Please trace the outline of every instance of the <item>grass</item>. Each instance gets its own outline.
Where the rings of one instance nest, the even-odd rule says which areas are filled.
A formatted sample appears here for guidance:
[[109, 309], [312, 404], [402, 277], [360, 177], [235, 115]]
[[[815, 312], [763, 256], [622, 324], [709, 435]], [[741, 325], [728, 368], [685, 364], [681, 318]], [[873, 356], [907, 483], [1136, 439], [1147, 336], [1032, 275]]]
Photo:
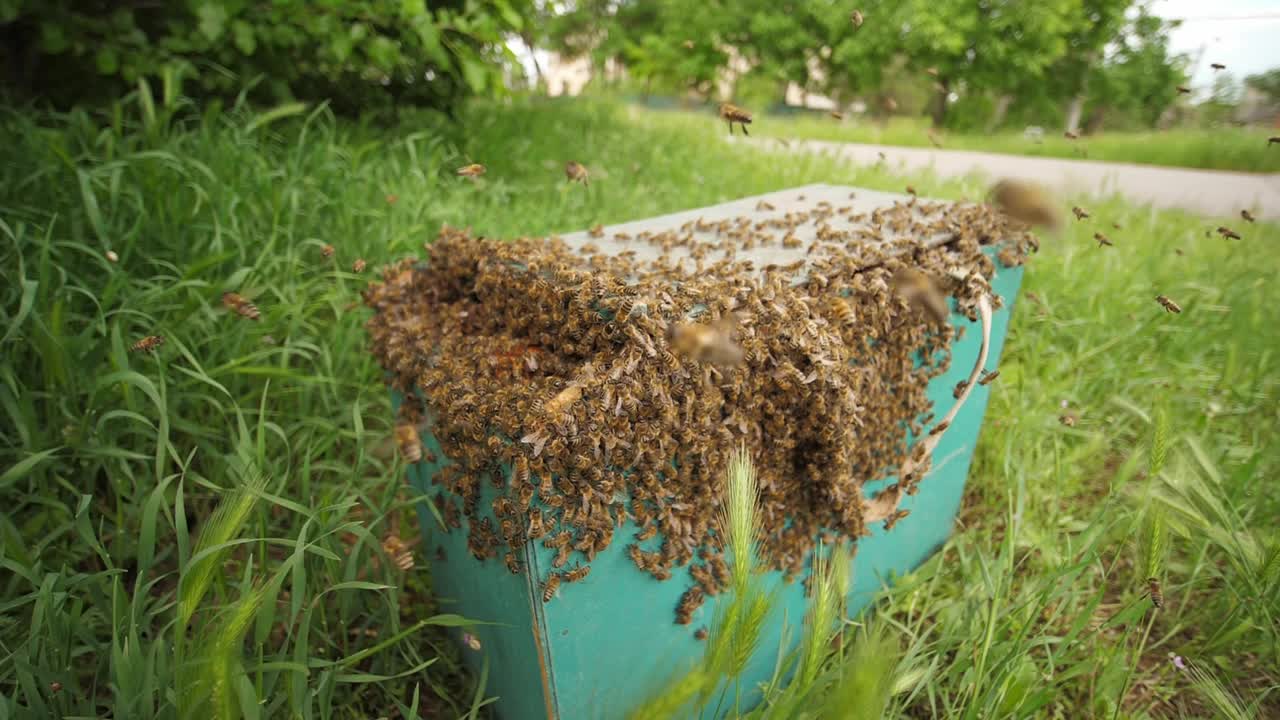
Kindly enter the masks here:
[[[1177, 167], [1262, 173], [1280, 173], [1280, 149], [1267, 144], [1268, 138], [1277, 134], [1275, 129], [1257, 128], [1181, 129], [1139, 132], [1104, 132], [1074, 140], [1064, 138], [1060, 129], [1045, 127], [1042, 141], [1031, 140], [1019, 131], [998, 131], [990, 133], [935, 133], [943, 149], [992, 152], [1008, 154], [1144, 164]], [[849, 118], [837, 120], [824, 114], [805, 114], [793, 116], [758, 115], [750, 130], [751, 136], [930, 148], [934, 147], [927, 118], [897, 117], [882, 125], [870, 120]], [[678, 113], [702, 117], [707, 113]]]
[[[382, 540], [414, 533], [379, 370], [365, 349], [354, 259], [378, 265], [417, 252], [444, 222], [494, 237], [567, 231], [813, 182], [844, 183], [944, 197], [981, 196], [984, 182], [904, 178], [815, 156], [779, 156], [723, 142], [719, 123], [653, 115], [634, 122], [616, 105], [541, 101], [471, 108], [459, 127], [416, 113], [387, 128], [335, 120], [323, 109], [207, 110], [141, 91], [104, 114], [5, 111], [0, 118], [0, 503], [0, 717], [232, 715], [334, 718], [481, 715], [485, 686], [460, 670], [460, 654], [437, 629], [468, 620], [439, 612], [429, 591], [429, 558], [408, 574], [395, 569]], [[1257, 718], [1280, 712], [1280, 538], [1277, 534], [1280, 408], [1275, 329], [1280, 323], [1280, 292], [1273, 283], [1276, 225], [1247, 226], [1240, 242], [1203, 235], [1222, 221], [1074, 197], [1108, 227], [1117, 247], [1097, 249], [1089, 223], [1072, 224], [1030, 263], [988, 414], [957, 536], [939, 554], [884, 595], [866, 646], [823, 658], [812, 686], [831, 689], [796, 701], [812, 715], [841, 702], [835, 691], [874, 696], [881, 680], [838, 681], [884, 642], [902, 654], [887, 711], [891, 717], [1211, 717], [1228, 701]], [[1152, 508], [1161, 508], [1168, 534], [1159, 611], [1146, 598]], [[256, 324], [220, 310], [224, 289], [249, 294], [264, 314]], [[1150, 445], [1157, 410], [1169, 419], [1164, 468], [1152, 473]], [[566, 185], [561, 167], [573, 157], [593, 171], [589, 188]], [[472, 160], [489, 166], [481, 183], [461, 181], [451, 171]], [[168, 340], [154, 355], [127, 352], [131, 342], [153, 333]], [[1182, 315], [1166, 315], [1152, 298], [1161, 292], [1183, 305]], [[193, 676], [210, 703], [174, 689]], [[1064, 404], [1081, 419], [1073, 429], [1057, 423]]]

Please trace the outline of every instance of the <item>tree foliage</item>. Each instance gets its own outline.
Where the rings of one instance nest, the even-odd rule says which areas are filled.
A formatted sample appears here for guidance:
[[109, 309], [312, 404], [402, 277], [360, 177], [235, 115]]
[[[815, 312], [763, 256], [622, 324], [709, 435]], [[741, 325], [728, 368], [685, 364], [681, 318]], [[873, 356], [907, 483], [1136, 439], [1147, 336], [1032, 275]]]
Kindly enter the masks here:
[[[752, 89], [766, 78], [776, 84], [779, 96], [789, 82], [842, 103], [861, 98], [876, 112], [899, 95], [915, 95], [922, 86], [933, 96], [929, 107], [937, 123], [955, 125], [971, 121], [947, 111], [957, 98], [988, 110], [996, 105], [1022, 119], [1031, 111], [1057, 123], [1067, 102], [1088, 103], [1098, 117], [1139, 118], [1151, 124], [1176, 101], [1175, 87], [1183, 78], [1181, 65], [1168, 49], [1168, 23], [1147, 12], [1139, 0], [830, 0], [820, 2], [757, 0], [583, 0], [553, 19], [546, 39], [558, 50], [576, 56], [590, 56], [599, 65], [611, 60], [624, 64], [633, 77], [682, 91], [696, 90], [716, 100], [713, 79], [724, 74], [735, 56], [746, 62]], [[858, 27], [850, 19], [856, 9], [864, 22]]]
[[146, 76], [177, 68], [188, 80], [186, 92], [216, 96], [237, 94], [250, 80], [259, 79], [253, 92], [273, 99], [329, 99], [341, 108], [356, 110], [381, 103], [400, 101], [441, 106], [466, 93], [481, 93], [502, 88], [502, 72], [511, 59], [503, 35], [520, 31], [531, 12], [532, 0], [443, 1], [407, 0], [275, 0], [265, 3], [242, 0], [177, 0], [159, 3], [98, 0], [0, 0], [0, 37], [3, 41], [3, 82], [11, 94], [45, 99], [61, 104], [114, 97]]

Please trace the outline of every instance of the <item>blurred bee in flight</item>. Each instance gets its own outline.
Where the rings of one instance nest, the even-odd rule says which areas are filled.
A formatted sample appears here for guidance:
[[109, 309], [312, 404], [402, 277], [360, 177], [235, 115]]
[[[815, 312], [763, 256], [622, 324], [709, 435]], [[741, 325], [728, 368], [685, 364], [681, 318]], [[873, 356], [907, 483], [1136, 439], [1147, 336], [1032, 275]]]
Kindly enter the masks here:
[[475, 178], [485, 174], [486, 170], [485, 166], [478, 163], [473, 163], [459, 168], [456, 172], [457, 175], [463, 177]]
[[1242, 209], [1240, 212], [1241, 218], [1247, 222], [1254, 223], [1256, 218], [1250, 214], [1248, 210]]
[[722, 103], [719, 108], [719, 116], [728, 122], [731, 135], [733, 134], [734, 123], [740, 124], [745, 135], [749, 135], [746, 126], [752, 123], [752, 114], [745, 110], [729, 103]]
[[568, 161], [565, 167], [565, 174], [569, 182], [581, 182], [584, 186], [588, 184], [589, 173], [586, 167], [580, 163], [575, 161]]
[[1036, 184], [1020, 180], [1006, 179], [998, 182], [993, 186], [989, 196], [992, 202], [1006, 215], [1031, 226], [1043, 226], [1055, 232], [1061, 225], [1061, 220], [1057, 209], [1050, 201], [1044, 189]]
[[686, 50], [692, 50], [696, 44], [691, 40], [685, 40], [682, 44]]
[[945, 325], [949, 317], [950, 313], [946, 298], [936, 285], [930, 276], [911, 268], [903, 267], [896, 271], [891, 280], [891, 286], [914, 309], [925, 314], [931, 322], [939, 326]]
[[1216, 229], [1218, 233], [1225, 238], [1230, 239], [1241, 239], [1241, 236], [1225, 226], [1220, 226]]
[[733, 330], [736, 324], [736, 317], [732, 314], [711, 324], [697, 323], [676, 323], [670, 327], [668, 340], [675, 354], [697, 362], [706, 362], [719, 367], [733, 367], [742, 363], [745, 353], [732, 339]]
[[165, 340], [164, 336], [154, 335], [150, 335], [136, 342], [130, 346], [130, 351], [135, 352], [144, 352], [149, 353], [153, 352], [159, 347], [164, 344]]
[[1176, 89], [1179, 94], [1191, 94], [1191, 89], [1187, 87], [1183, 86], [1177, 86]]
[[1156, 300], [1168, 313], [1181, 313], [1182, 309], [1178, 304], [1168, 297], [1164, 295], [1157, 295]]
[[1114, 246], [1113, 242], [1103, 234], [1099, 232], [1094, 232], [1094, 238], [1098, 243], [1099, 247], [1108, 246]]
[[249, 320], [258, 321], [261, 316], [258, 307], [253, 303], [247, 300], [238, 293], [232, 292], [224, 292], [222, 296], [223, 305], [229, 310]]
[[1077, 140], [1080, 136], [1076, 133], [1071, 131], [1067, 131], [1063, 133], [1065, 138], [1071, 140]]
[[851, 12], [850, 20], [855, 29], [859, 29], [863, 25], [864, 21], [863, 13], [859, 10], [856, 9]]
[[1219, 63], [1211, 63], [1210, 66], [1214, 71], [1220, 71], [1225, 69], [1227, 67], [1223, 64]]
[[1090, 217], [1090, 213], [1086, 210], [1078, 206], [1073, 206], [1072, 211], [1075, 216], [1078, 220], [1082, 220], [1086, 219]]

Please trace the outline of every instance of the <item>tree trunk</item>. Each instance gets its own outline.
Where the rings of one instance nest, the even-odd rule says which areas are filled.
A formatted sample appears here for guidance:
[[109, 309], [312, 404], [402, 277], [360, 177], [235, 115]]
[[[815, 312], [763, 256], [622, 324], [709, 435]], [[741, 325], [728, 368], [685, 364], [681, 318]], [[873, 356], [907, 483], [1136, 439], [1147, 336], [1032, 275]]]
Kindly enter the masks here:
[[1002, 94], [997, 100], [994, 111], [986, 126], [986, 132], [990, 133], [999, 128], [1004, 122], [1007, 117], [1009, 109], [1014, 98], [1009, 94]]
[[1093, 134], [1101, 130], [1107, 110], [1106, 106], [1100, 106], [1092, 111], [1084, 126], [1084, 130], [1085, 134]]
[[642, 96], [642, 105], [648, 107], [651, 91], [651, 87], [653, 78], [652, 73], [646, 77], [646, 79]]
[[1074, 133], [1078, 132], [1085, 102], [1085, 94], [1082, 92], [1072, 98], [1069, 103], [1066, 112], [1065, 131]]
[[527, 31], [521, 35], [522, 39], [529, 51], [535, 70], [534, 89], [539, 88], [543, 82], [543, 73], [536, 56], [536, 51], [532, 43], [532, 39], [529, 33]]
[[948, 101], [950, 93], [950, 79], [944, 79], [939, 82], [936, 95], [934, 107], [931, 114], [932, 114], [933, 127], [942, 128], [946, 120], [949, 102]]

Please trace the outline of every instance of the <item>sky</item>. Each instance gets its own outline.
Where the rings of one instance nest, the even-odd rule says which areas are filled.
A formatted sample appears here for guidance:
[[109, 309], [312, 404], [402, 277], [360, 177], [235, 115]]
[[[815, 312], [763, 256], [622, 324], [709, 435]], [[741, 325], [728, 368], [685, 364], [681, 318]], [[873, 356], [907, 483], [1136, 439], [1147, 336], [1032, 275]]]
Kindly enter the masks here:
[[[1170, 34], [1173, 51], [1187, 53], [1193, 60], [1191, 85], [1199, 90], [1211, 86], [1213, 73], [1209, 63], [1223, 63], [1236, 80], [1280, 66], [1280, 0], [1154, 0], [1151, 6], [1152, 13], [1168, 19], [1181, 18], [1184, 22]], [[1195, 61], [1203, 47], [1204, 52], [1197, 65]]]

